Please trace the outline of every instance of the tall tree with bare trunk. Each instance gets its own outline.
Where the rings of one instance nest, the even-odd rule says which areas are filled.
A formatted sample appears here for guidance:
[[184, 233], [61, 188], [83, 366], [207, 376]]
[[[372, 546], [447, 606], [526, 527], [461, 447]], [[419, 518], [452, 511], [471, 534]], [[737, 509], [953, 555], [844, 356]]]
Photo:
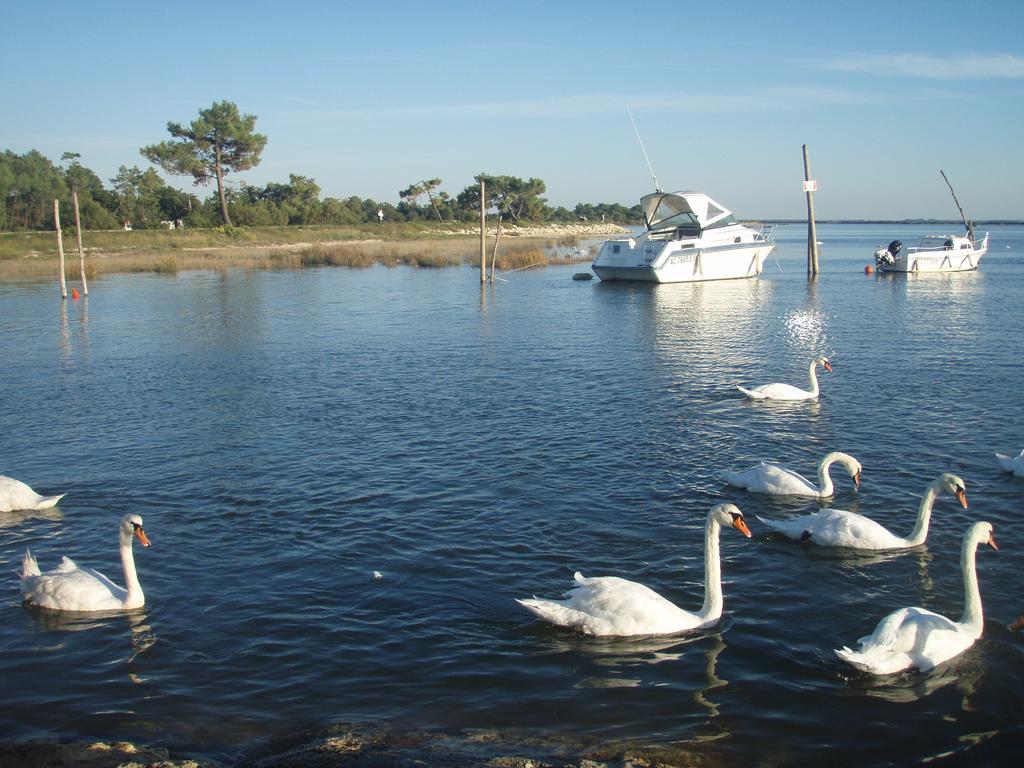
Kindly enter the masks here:
[[241, 115], [236, 105], [228, 101], [215, 102], [209, 109], [200, 110], [199, 117], [186, 127], [170, 121], [166, 127], [174, 139], [141, 148], [142, 155], [171, 174], [192, 176], [196, 185], [206, 184], [212, 179], [216, 180], [223, 224], [231, 226], [231, 219], [228, 210], [224, 178], [226, 174], [250, 169], [258, 164], [267, 140], [266, 136], [255, 132], [256, 115]]

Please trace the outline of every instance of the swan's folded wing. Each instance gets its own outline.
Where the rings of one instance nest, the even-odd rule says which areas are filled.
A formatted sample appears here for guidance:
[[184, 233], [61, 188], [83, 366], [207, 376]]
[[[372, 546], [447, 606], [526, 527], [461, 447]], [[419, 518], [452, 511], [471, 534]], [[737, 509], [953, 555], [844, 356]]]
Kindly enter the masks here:
[[862, 650], [869, 653], [871, 649], [883, 650], [888, 653], [921, 653], [929, 635], [935, 632], [956, 632], [956, 625], [950, 619], [922, 608], [908, 607], [893, 612], [881, 620], [872, 634], [860, 639]]
[[124, 600], [126, 596], [126, 590], [122, 587], [116, 584], [104, 574], [94, 569], [87, 567], [78, 569], [89, 576], [119, 599]]
[[757, 519], [770, 528], [792, 539], [800, 540], [804, 532], [808, 530], [808, 525], [815, 516], [812, 514], [784, 520], [772, 520], [756, 515]]
[[815, 485], [799, 473], [776, 465], [763, 463], [763, 474], [768, 491], [780, 495], [817, 495], [817, 489]]
[[748, 389], [743, 387], [739, 385], [736, 385], [737, 389], [747, 397], [751, 399], [766, 399], [768, 396], [760, 391]]

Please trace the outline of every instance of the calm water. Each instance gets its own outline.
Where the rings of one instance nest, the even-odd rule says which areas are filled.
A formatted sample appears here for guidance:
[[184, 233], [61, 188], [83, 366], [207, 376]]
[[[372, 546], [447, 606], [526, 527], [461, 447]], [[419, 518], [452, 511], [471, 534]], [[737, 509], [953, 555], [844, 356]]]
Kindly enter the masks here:
[[[1024, 345], [1024, 227], [992, 227], [992, 248], [979, 273], [904, 278], [863, 274], [875, 247], [895, 238], [914, 243], [922, 228], [822, 225], [823, 273], [816, 286], [805, 281], [802, 227], [780, 227], [778, 251], [760, 280], [661, 286], [573, 282], [579, 264], [518, 273], [482, 293], [474, 270], [344, 269], [106, 277], [93, 282], [89, 299], [61, 304], [54, 284], [0, 284], [0, 469], [46, 493], [69, 492], [58, 511], [0, 515], [0, 737], [120, 737], [225, 759], [264, 734], [335, 722], [383, 722], [400, 729], [492, 730], [586, 746], [623, 742], [772, 763], [798, 760], [827, 747], [848, 763], [906, 762], [983, 743], [1019, 741], [1024, 728], [1024, 639], [1004, 627], [1024, 610], [1018, 579], [1024, 559], [1024, 481], [1000, 473], [992, 453], [1024, 447], [1020, 386]], [[810, 474], [821, 455], [832, 448], [851, 452], [865, 465], [861, 493], [840, 476], [835, 506], [862, 512], [901, 532], [909, 531], [921, 491], [940, 471], [954, 471], [967, 481], [970, 510], [940, 497], [927, 546], [906, 554], [865, 557], [803, 548], [768, 537], [753, 515], [784, 516], [814, 509], [816, 503], [772, 501], [727, 488], [721, 471], [775, 459]], [[724, 531], [725, 616], [714, 632], [655, 640], [596, 640], [537, 624], [512, 598], [561, 594], [575, 569], [641, 580], [687, 609], [700, 607], [702, 584], [702, 530], [707, 509], [720, 500], [736, 501], [751, 520], [752, 540]], [[920, 604], [959, 619], [963, 597], [958, 562], [962, 531], [976, 518], [994, 522], [1002, 549], [978, 557], [986, 634], [967, 654], [933, 672], [880, 680], [852, 673], [830, 651], [866, 633], [893, 607]], [[51, 569], [64, 553], [120, 579], [115, 528], [126, 512], [140, 512], [155, 546], [135, 553], [148, 605], [135, 615], [69, 620], [22, 607], [16, 571], [26, 545]], [[823, 376], [820, 403], [780, 406], [746, 403], [731, 385], [805, 380], [809, 358], [830, 353], [836, 373]]]

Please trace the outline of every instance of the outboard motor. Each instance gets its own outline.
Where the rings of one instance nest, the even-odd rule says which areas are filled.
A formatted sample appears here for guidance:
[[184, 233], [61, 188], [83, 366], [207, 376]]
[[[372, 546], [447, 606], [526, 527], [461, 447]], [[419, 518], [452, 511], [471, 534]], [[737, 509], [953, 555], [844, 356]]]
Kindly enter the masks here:
[[879, 248], [875, 253], [876, 265], [881, 268], [894, 264], [897, 256], [902, 248], [902, 242], [898, 240], [893, 240], [886, 249]]

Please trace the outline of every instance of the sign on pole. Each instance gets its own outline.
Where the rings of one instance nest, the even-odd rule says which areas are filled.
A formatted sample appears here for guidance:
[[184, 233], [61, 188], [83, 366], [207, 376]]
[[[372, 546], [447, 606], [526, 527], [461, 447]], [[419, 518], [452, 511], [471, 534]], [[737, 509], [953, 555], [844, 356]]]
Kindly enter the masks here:
[[803, 182], [803, 192], [817, 192], [817, 180], [807, 180]]

